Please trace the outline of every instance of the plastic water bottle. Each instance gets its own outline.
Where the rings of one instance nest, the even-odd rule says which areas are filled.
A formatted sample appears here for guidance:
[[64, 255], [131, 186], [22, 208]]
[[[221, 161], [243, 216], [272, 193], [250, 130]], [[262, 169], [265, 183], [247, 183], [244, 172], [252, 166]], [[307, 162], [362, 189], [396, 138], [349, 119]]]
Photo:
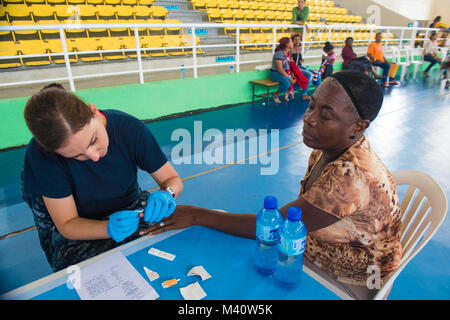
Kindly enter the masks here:
[[307, 231], [305, 226], [301, 219], [302, 210], [297, 207], [289, 207], [287, 214], [287, 218], [282, 225], [279, 232], [280, 238], [278, 246], [278, 260], [275, 272], [275, 278], [280, 286], [287, 289], [295, 289], [300, 283], [302, 273], [303, 259], [303, 255], [305, 250]]
[[230, 73], [233, 73], [234, 71], [234, 66], [232, 65], [230, 65]]
[[185, 79], [185, 69], [183, 63], [181, 66], [181, 79]]
[[277, 199], [271, 195], [264, 198], [264, 208], [259, 211], [256, 218], [256, 239], [255, 262], [255, 267], [257, 271], [264, 275], [269, 275], [274, 273], [276, 265], [278, 253], [277, 244], [278, 244], [279, 236], [278, 230], [283, 221], [283, 217], [281, 213], [277, 208]]

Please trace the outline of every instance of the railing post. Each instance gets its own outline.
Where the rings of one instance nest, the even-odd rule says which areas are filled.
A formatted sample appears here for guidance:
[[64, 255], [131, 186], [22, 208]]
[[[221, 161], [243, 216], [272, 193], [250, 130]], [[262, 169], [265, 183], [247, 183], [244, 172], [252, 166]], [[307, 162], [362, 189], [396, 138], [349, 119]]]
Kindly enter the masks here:
[[135, 27], [134, 29], [136, 46], [137, 58], [139, 72], [139, 76], [140, 82], [142, 85], [144, 82], [143, 70], [142, 63], [141, 55], [140, 46], [139, 36], [138, 27]]
[[192, 26], [191, 29], [192, 35], [193, 53], [193, 68], [194, 78], [197, 78], [197, 65], [196, 48], [196, 39], [195, 30], [195, 26]]
[[276, 27], [273, 27], [273, 32], [272, 47], [272, 55], [274, 54], [276, 46]]
[[416, 28], [412, 28], [412, 30], [410, 31], [412, 31], [410, 43], [410, 47], [413, 48], [414, 48], [415, 41], [416, 37]]
[[400, 41], [399, 47], [401, 50], [403, 43], [404, 33], [405, 29], [403, 27], [401, 30]]
[[236, 28], [236, 72], [240, 72], [240, 28], [238, 25]]
[[304, 26], [302, 30], [302, 52], [301, 52], [303, 59], [304, 57], [305, 48], [306, 32], [306, 27]]
[[388, 46], [388, 42], [390, 29], [388, 28], [387, 27], [386, 34], [387, 34], [386, 37], [385, 42], [385, 46]]
[[72, 91], [76, 91], [74, 84], [71, 68], [70, 63], [67, 47], [65, 40], [64, 30], [63, 28], [59, 28], [59, 33], [63, 51], [65, 62], [67, 74], [69, 78], [70, 90]]

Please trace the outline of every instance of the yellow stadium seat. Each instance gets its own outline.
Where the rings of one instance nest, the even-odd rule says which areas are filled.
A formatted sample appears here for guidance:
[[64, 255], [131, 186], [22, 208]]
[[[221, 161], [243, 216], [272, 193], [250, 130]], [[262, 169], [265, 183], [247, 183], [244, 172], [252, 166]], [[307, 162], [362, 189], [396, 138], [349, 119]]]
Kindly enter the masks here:
[[104, 0], [105, 5], [120, 5], [121, 1], [122, 0]]
[[77, 11], [76, 7], [74, 6], [70, 6], [62, 5], [60, 6], [54, 6], [54, 10], [56, 15], [58, 19], [63, 20], [69, 19], [71, 17], [76, 15]]
[[[188, 47], [193, 45], [192, 39], [192, 35], [184, 35], [183, 38], [184, 46]], [[199, 36], [195, 36], [196, 45], [200, 45], [200, 40]], [[200, 54], [205, 53], [200, 49], [202, 48], [197, 48], [196, 53], [198, 54]], [[192, 49], [186, 49], [185, 52], [189, 54], [192, 54]]]
[[204, 0], [192, 0], [191, 2], [194, 10], [206, 10], [206, 1]]
[[[162, 27], [149, 27], [148, 29], [150, 34], [162, 35], [164, 32], [164, 28]], [[159, 23], [164, 23], [164, 20], [160, 19], [150, 19], [149, 18], [148, 23], [152, 23], [156, 24]]]
[[64, 0], [47, 0], [47, 3], [50, 5], [62, 4], [66, 4], [66, 1]]
[[216, 0], [206, 0], [206, 6], [207, 10], [209, 8], [218, 8], [219, 6], [219, 2]]
[[[116, 32], [120, 33], [127, 32], [127, 36], [129, 36], [130, 35], [127, 27], [119, 27], [115, 28], [115, 27], [113, 28], [109, 28], [110, 36], [114, 36], [112, 34], [112, 32]], [[121, 19], [115, 20], [117, 19], [110, 19], [112, 20], [107, 20], [107, 23], [110, 24], [127, 24], [129, 23], [128, 20]]]
[[103, 4], [103, 0], [86, 0], [86, 3], [92, 5], [101, 5]]
[[143, 6], [134, 6], [133, 8], [135, 11], [135, 15], [136, 19], [138, 18], [142, 19], [143, 18], [145, 19], [150, 18], [151, 11], [149, 7]]
[[[18, 40], [17, 37], [19, 35], [27, 35], [27, 37], [31, 36], [35, 36], [36, 40], [38, 37], [40, 40], [40, 35], [38, 32], [38, 30], [21, 30], [19, 31], [14, 31], [13, 34], [14, 40]], [[33, 26], [36, 24], [32, 21], [28, 20], [14, 20], [16, 21], [12, 21], [11, 25], [14, 26], [21, 26], [26, 25]]]
[[98, 52], [97, 53], [81, 54], [82, 52], [91, 51], [98, 51], [99, 46], [98, 42], [95, 39], [91, 38], [75, 38], [77, 39], [72, 39], [73, 45], [76, 50], [77, 54], [76, 56], [78, 60], [85, 62], [100, 61], [102, 60], [102, 55]]
[[102, 37], [104, 38], [99, 38], [99, 39], [98, 43], [102, 50], [118, 50], [120, 51], [112, 52], [103, 52], [101, 53], [104, 59], [109, 60], [121, 60], [127, 58], [122, 50], [122, 44], [121, 40], [117, 37]]
[[42, 18], [54, 18], [54, 9], [52, 6], [37, 4], [35, 4], [30, 7], [32, 15], [33, 15], [33, 19], [36, 21]]
[[81, 18], [83, 19], [96, 18], [96, 16], [97, 10], [95, 6], [91, 5], [80, 5], [78, 6], [79, 10], [79, 13]]
[[246, 1], [239, 1], [239, 5], [240, 9], [245, 10], [249, 10], [250, 8], [249, 3]]
[[[25, 55], [42, 54], [47, 53], [44, 44], [42, 40], [28, 40], [24, 41], [20, 41], [18, 46], [21, 54], [21, 56]], [[52, 63], [48, 55], [47, 57], [34, 57], [28, 58], [26, 57], [21, 57], [23, 63], [27, 66], [31, 66], [48, 65]]]
[[168, 14], [168, 10], [166, 8], [159, 6], [151, 6], [150, 9], [151, 17], [154, 18], [164, 19], [167, 15]]
[[23, 3], [23, 0], [3, 0], [2, 2], [5, 4], [19, 4]]
[[[88, 36], [91, 37], [102, 36], [102, 34], [105, 35], [109, 35], [106, 28], [90, 28], [86, 31], [88, 31]], [[83, 21], [84, 23], [89, 24], [97, 24], [101, 25], [109, 22], [106, 20], [96, 20], [93, 19], [89, 20]]]
[[85, 1], [83, 0], [67, 0], [67, 4], [70, 5], [81, 5], [85, 4]]
[[[0, 47], [0, 56], [4, 57], [7, 56], [15, 56], [19, 54], [18, 49], [16, 45], [13, 41], [4, 41]], [[4, 59], [0, 60], [0, 68], [4, 69], [7, 68], [20, 67], [22, 64], [20, 58], [12, 58], [10, 59]]]
[[[48, 39], [43, 42], [46, 49], [49, 53], [62, 53], [63, 51], [61, 41], [60, 39]], [[52, 62], [59, 64], [64, 64], [65, 60], [63, 55], [59, 56], [60, 55], [56, 56], [51, 56], [50, 58]], [[69, 60], [72, 64], [73, 63], [77, 62], [75, 55], [69, 55]], [[68, 53], [69, 52], [73, 52], [73, 47], [69, 46], [67, 46]]]
[[6, 6], [5, 10], [7, 15], [8, 15], [9, 21], [13, 20], [16, 18], [25, 18], [29, 17], [31, 19], [30, 11], [29, 7], [23, 4], [11, 4]]
[[97, 17], [99, 19], [107, 19], [113, 17], [115, 17], [118, 10], [118, 8], [113, 6], [105, 5], [98, 5], [94, 7], [96, 11]]
[[[121, 39], [122, 45], [124, 49], [132, 49], [136, 50], [136, 40], [134, 36], [132, 37], [122, 37]], [[133, 59], [137, 57], [137, 52], [135, 51], [125, 51], [124, 54], [128, 57]], [[143, 51], [141, 51], [141, 57], [144, 57], [148, 55]], [[144, 47], [141, 39], [139, 39], [139, 43], [141, 48], [143, 48]]]
[[124, 17], [128, 17], [132, 19], [133, 19], [135, 14], [135, 10], [134, 7], [128, 6], [118, 6], [117, 9], [117, 17], [119, 18]]
[[183, 34], [183, 29], [180, 27], [169, 26], [172, 24], [179, 23], [181, 23], [181, 21], [176, 19], [167, 19], [163, 22], [167, 24], [167, 27], [165, 29], [166, 34], [168, 34], [167, 31], [175, 31], [179, 33], [177, 34]]
[[139, 5], [146, 6], [148, 6], [153, 4], [154, 0], [139, 0]]
[[182, 35], [181, 36], [177, 35], [167, 35], [163, 38], [163, 42], [166, 48], [167, 47], [180, 47], [182, 48], [174, 49], [166, 49], [166, 52], [170, 55], [174, 55], [174, 56], [186, 54], [183, 47], [184, 45], [184, 39]]
[[[147, 49], [164, 47], [163, 38], [162, 36], [145, 36], [141, 38], [143, 46]], [[168, 55], [165, 50], [162, 48], [161, 49], [149, 50], [145, 50], [145, 54], [148, 56], [156, 56], [154, 57], [162, 56], [166, 56]]]
[[26, 0], [26, 2], [29, 6], [37, 4], [46, 4], [46, 1], [44, 0]]
[[135, 6], [137, 4], [137, 0], [122, 0], [122, 4], [128, 6]]

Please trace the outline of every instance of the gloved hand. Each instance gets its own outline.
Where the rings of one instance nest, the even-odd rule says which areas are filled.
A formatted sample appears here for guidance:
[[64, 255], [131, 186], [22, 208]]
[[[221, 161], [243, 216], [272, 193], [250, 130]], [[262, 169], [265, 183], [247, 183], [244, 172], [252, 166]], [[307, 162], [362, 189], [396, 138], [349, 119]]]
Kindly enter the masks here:
[[144, 220], [151, 223], [158, 222], [167, 217], [171, 215], [174, 211], [176, 207], [176, 200], [172, 196], [172, 195], [165, 191], [160, 190], [151, 194], [148, 198], [146, 206], [144, 210]]
[[118, 242], [122, 241], [132, 234], [138, 229], [139, 223], [139, 212], [127, 210], [123, 211], [119, 211], [114, 213], [109, 216], [109, 221], [107, 225], [107, 233], [114, 241]]

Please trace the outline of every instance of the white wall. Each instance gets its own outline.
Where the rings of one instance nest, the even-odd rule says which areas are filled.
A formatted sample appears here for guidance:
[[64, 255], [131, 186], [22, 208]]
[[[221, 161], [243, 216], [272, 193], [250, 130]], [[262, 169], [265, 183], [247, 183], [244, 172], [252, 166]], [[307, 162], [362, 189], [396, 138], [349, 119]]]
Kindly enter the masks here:
[[449, 24], [450, 24], [450, 0], [434, 0], [434, 5], [432, 14], [429, 20], [435, 19], [433, 18], [437, 16], [442, 16], [442, 22]]
[[448, 10], [448, 5], [450, 4], [450, 0], [372, 0], [375, 2], [396, 12], [410, 19], [415, 20], [432, 20], [434, 17], [435, 1], [442, 2], [442, 5], [446, 5]]

